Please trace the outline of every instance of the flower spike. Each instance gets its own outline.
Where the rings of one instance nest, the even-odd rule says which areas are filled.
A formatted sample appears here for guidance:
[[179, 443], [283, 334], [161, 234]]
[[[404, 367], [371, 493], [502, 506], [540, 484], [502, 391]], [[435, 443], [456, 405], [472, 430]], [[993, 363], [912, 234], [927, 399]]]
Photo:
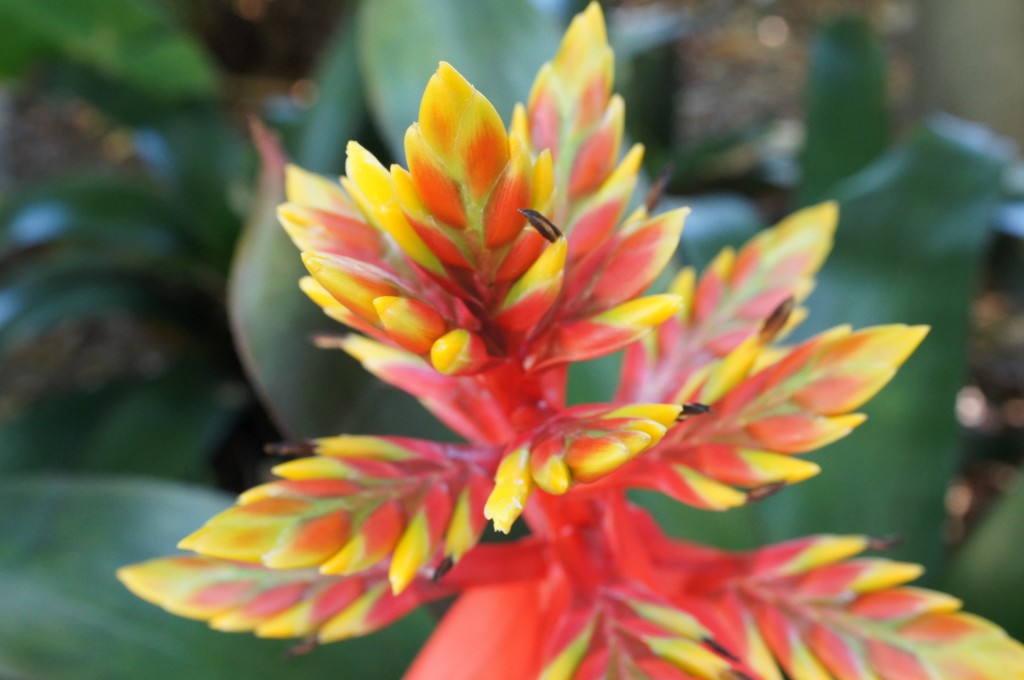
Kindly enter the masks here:
[[[689, 209], [653, 214], [669, 178], [664, 172], [639, 206], [628, 214], [644, 150], [623, 147], [625, 105], [612, 91], [614, 62], [600, 5], [593, 1], [570, 25], [558, 51], [537, 75], [526, 103], [517, 105], [507, 129], [490, 101], [450, 65], [442, 61], [426, 85], [418, 116], [405, 133], [406, 166], [385, 166], [357, 142], [350, 142], [341, 183], [289, 166], [279, 218], [310, 272], [298, 282], [303, 294], [352, 333], [316, 335], [316, 346], [344, 350], [378, 378], [414, 397], [465, 443], [444, 443], [403, 437], [343, 435], [270, 445], [276, 478], [249, 490], [179, 544], [197, 554], [162, 558], [123, 568], [117, 575], [137, 595], [180, 615], [208, 621], [216, 629], [301, 639], [297, 651], [379, 629], [423, 603], [458, 595], [408, 674], [408, 680], [487, 677], [493, 680], [633, 678], [724, 680], [1024, 677], [1024, 649], [996, 626], [961, 612], [958, 599], [908, 585], [922, 568], [863, 553], [891, 548], [891, 539], [822, 534], [737, 554], [667, 538], [649, 513], [629, 500], [632, 489], [653, 489], [698, 508], [721, 511], [759, 501], [819, 472], [819, 466], [797, 457], [845, 436], [864, 421], [859, 407], [887, 383], [928, 332], [926, 327], [896, 324], [856, 330], [841, 325], [790, 347], [778, 344], [808, 313], [802, 305], [832, 244], [839, 208], [832, 202], [803, 209], [736, 249], [725, 248], [702, 273], [684, 267], [664, 291], [649, 289], [672, 260]], [[613, 401], [567, 405], [570, 364], [625, 350]], [[506, 534], [523, 517], [529, 536], [480, 544], [487, 523]]]

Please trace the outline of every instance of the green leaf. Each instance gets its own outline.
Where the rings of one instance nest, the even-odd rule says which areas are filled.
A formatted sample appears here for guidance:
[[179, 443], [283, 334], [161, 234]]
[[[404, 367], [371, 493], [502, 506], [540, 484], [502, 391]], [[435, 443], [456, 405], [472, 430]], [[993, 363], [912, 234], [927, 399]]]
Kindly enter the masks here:
[[34, 64], [39, 58], [48, 58], [50, 50], [47, 41], [34, 32], [25, 28], [23, 24], [12, 17], [6, 17], [8, 21], [4, 22], [4, 41], [3, 48], [0, 52], [0, 77], [18, 77]]
[[371, 680], [398, 678], [430, 631], [429, 617], [420, 611], [375, 636], [323, 647], [303, 657], [285, 658], [290, 643], [215, 632], [198, 622], [179, 619], [133, 596], [113, 577], [117, 567], [165, 554], [175, 542], [231, 503], [228, 497], [199, 488], [131, 479], [15, 478], [0, 481], [0, 504], [13, 511], [0, 515], [0, 595], [5, 615], [0, 618], [0, 676], [12, 678], [60, 678], [64, 680], [113, 680], [201, 678], [205, 680], [326, 678], [343, 675]]
[[174, 274], [181, 275], [189, 271], [187, 264], [174, 260], [153, 260], [121, 261], [115, 252], [74, 253], [48, 258], [31, 258], [0, 283], [0, 352], [27, 341], [68, 321], [116, 315], [130, 315], [159, 325], [206, 332], [209, 321], [209, 301], [206, 308], [195, 303], [204, 299], [187, 286], [175, 285]]
[[368, 119], [363, 93], [363, 85], [359, 71], [356, 47], [356, 21], [347, 13], [340, 22], [321, 59], [314, 76], [318, 94], [316, 102], [307, 112], [295, 152], [295, 158], [306, 169], [314, 172], [338, 174], [343, 170], [345, 145], [363, 129]]
[[146, 380], [125, 380], [91, 391], [77, 391], [43, 399], [0, 426], [0, 469], [7, 473], [44, 470], [57, 471], [122, 472], [186, 479], [197, 479], [208, 475], [210, 453], [222, 440], [250, 397], [245, 387], [205, 361], [179, 360], [156, 377]]
[[441, 60], [448, 61], [491, 101], [505, 120], [509, 120], [514, 102], [526, 100], [535, 74], [540, 65], [553, 57], [558, 44], [558, 37], [553, 27], [525, 0], [482, 0], [475, 2], [452, 0], [375, 0], [362, 3], [358, 20], [359, 56], [372, 114], [395, 159], [404, 158], [404, 132], [418, 117], [419, 103], [428, 80]]
[[658, 514], [676, 534], [732, 548], [745, 548], [813, 533], [860, 533], [901, 536], [905, 541], [891, 555], [934, 566], [940, 561], [944, 493], [956, 465], [959, 437], [952, 404], [966, 372], [967, 305], [977, 277], [988, 216], [996, 203], [1007, 150], [979, 128], [945, 119], [919, 130], [911, 139], [841, 185], [835, 192], [842, 209], [835, 249], [820, 274], [816, 290], [807, 302], [812, 314], [801, 333], [805, 334], [848, 322], [857, 327], [896, 322], [931, 324], [933, 331], [891, 384], [867, 405], [868, 421], [845, 439], [809, 457], [822, 465], [823, 473], [757, 505], [720, 514], [701, 512], [656, 501]]
[[883, 153], [889, 137], [886, 91], [887, 70], [881, 44], [865, 18], [860, 16], [839, 17], [822, 26], [815, 40], [810, 61], [811, 67], [806, 96], [806, 141], [802, 161], [802, 177], [798, 201], [801, 206], [818, 201], [838, 182], [861, 170]]
[[343, 432], [444, 436], [443, 429], [415, 400], [395, 389], [384, 387], [344, 353], [315, 348], [310, 337], [318, 333], [345, 333], [348, 329], [327, 318], [298, 288], [298, 280], [305, 274], [298, 252], [276, 220], [276, 206], [284, 201], [283, 160], [279, 146], [266, 132], [257, 133], [257, 143], [263, 151], [264, 163], [257, 198], [235, 257], [229, 289], [229, 311], [238, 350], [250, 379], [281, 431], [291, 437], [323, 436]]
[[152, 188], [133, 180], [114, 177], [93, 177], [56, 181], [26, 190], [0, 207], [0, 252], [57, 244], [115, 250], [128, 259], [143, 256], [166, 256], [186, 250], [189, 242], [187, 237], [188, 221], [180, 209]]
[[242, 223], [241, 217], [231, 204], [233, 196], [245, 191], [252, 166], [243, 138], [227, 121], [222, 111], [213, 104], [200, 103], [161, 111], [161, 115], [148, 120], [135, 131], [134, 140], [137, 151], [171, 190], [171, 195], [179, 209], [189, 215], [187, 232], [206, 260], [215, 265], [220, 272], [227, 272]]
[[209, 60], [198, 44], [177, 28], [156, 4], [134, 0], [94, 0], [90, 2], [76, 2], [72, 0], [39, 0], [32, 2], [17, 0], [0, 0], [0, 22], [7, 34], [12, 27], [20, 35], [16, 59], [0, 60], [5, 71], [29, 64], [28, 51], [57, 54], [66, 59], [88, 66], [109, 77], [122, 80], [152, 95], [168, 101], [211, 96], [215, 93], [215, 77]]
[[1024, 610], [1015, 594], [1024, 591], [1024, 565], [1019, 557], [1024, 540], [1024, 479], [1018, 479], [1014, 486], [992, 508], [956, 554], [942, 582], [943, 589], [964, 600], [966, 610], [996, 621], [1018, 640], [1024, 638]]

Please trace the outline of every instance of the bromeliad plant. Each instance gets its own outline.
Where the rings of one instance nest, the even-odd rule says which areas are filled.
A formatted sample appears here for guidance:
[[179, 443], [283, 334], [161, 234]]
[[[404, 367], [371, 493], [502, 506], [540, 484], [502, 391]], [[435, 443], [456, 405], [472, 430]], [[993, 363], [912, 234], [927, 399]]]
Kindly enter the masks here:
[[[782, 678], [1003, 678], [1024, 675], [1024, 648], [988, 622], [958, 612], [957, 599], [904, 585], [919, 575], [920, 567], [860, 554], [884, 543], [860, 536], [816, 536], [737, 554], [671, 539], [625, 495], [629, 489], [649, 488], [710, 511], [736, 507], [814, 475], [818, 466], [795, 457], [848, 435], [864, 418], [853, 412], [885, 384], [925, 335], [926, 328], [892, 325], [856, 331], [840, 326], [789, 348], [776, 344], [803, 316], [800, 305], [830, 247], [838, 212], [832, 203], [804, 209], [736, 251], [725, 250], [699, 278], [691, 268], [679, 272], [665, 294], [643, 295], [670, 259], [682, 231], [685, 209], [653, 216], [656, 194], [627, 215], [643, 150], [636, 145], [619, 161], [624, 103], [612, 93], [612, 55], [596, 3], [573, 21], [554, 60], [541, 68], [527, 106], [517, 106], [508, 132], [491, 104], [447, 63], [429, 80], [416, 122], [405, 135], [408, 169], [384, 166], [353, 141], [341, 185], [290, 167], [281, 219], [311, 273], [300, 286], [326, 313], [359, 333], [321, 341], [346, 350], [382, 380], [409, 392], [469, 443], [455, 444], [394, 437], [342, 436], [278, 445], [277, 453], [301, 455], [273, 468], [282, 479], [255, 488], [180, 544], [197, 555], [165, 557], [122, 569], [119, 576], [133, 591], [177, 614], [209, 621], [217, 629], [324, 642], [370, 633], [428, 601], [459, 595], [409, 673], [409, 678]], [[566, 407], [567, 366], [624, 349], [625, 357], [614, 403]], [[487, 521], [506, 534], [522, 515], [530, 535], [509, 542], [478, 544]]]

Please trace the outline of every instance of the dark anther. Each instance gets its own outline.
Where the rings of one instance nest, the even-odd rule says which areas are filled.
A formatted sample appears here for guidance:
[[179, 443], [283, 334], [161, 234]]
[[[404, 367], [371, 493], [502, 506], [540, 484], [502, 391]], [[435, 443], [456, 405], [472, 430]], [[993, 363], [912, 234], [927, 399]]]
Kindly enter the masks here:
[[450, 556], [445, 556], [436, 567], [432, 576], [432, 581], [436, 583], [454, 567], [454, 559]]
[[868, 549], [876, 551], [887, 551], [903, 543], [904, 541], [904, 537], [899, 535], [889, 535], [891, 536], [870, 537], [868, 543]]
[[546, 239], [551, 242], [555, 242], [564, 235], [553, 223], [540, 213], [531, 209], [519, 209], [518, 212], [523, 215], [536, 230]]
[[703, 415], [711, 412], [711, 407], [705, 404], [694, 402], [688, 402], [683, 404], [682, 409], [676, 420], [682, 420], [692, 416]]
[[774, 495], [787, 486], [786, 482], [777, 482], [750, 489], [746, 493], [748, 503], [754, 503], [762, 501], [769, 497]]
[[669, 162], [660, 172], [646, 196], [644, 202], [645, 208], [648, 213], [653, 213], [656, 208], [663, 198], [669, 181], [674, 171], [673, 165]]
[[292, 456], [310, 456], [314, 454], [316, 450], [316, 446], [314, 442], [310, 441], [297, 441], [295, 442], [285, 442], [269, 443], [264, 445], [264, 452], [271, 455]]
[[776, 307], [763, 323], [760, 333], [760, 338], [763, 343], [771, 341], [781, 331], [788, 321], [795, 306], [795, 299], [791, 296], [786, 299]]
[[731, 671], [735, 680], [755, 680], [755, 678], [740, 670], [732, 669]]
[[315, 650], [320, 645], [316, 636], [312, 636], [303, 640], [288, 648], [286, 655], [289, 658], [293, 658], [306, 655]]
[[709, 637], [704, 637], [701, 641], [715, 652], [731, 661], [738, 662], [740, 659], [730, 652], [713, 639]]

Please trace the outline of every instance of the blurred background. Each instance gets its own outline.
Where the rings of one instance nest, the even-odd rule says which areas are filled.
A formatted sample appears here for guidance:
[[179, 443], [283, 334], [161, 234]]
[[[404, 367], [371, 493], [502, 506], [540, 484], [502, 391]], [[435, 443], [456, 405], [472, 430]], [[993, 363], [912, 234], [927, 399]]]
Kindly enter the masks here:
[[[402, 162], [402, 136], [438, 59], [453, 63], [508, 117], [515, 101], [525, 99], [537, 67], [552, 56], [565, 25], [587, 3], [570, 0], [0, 0], [0, 594], [0, 678], [297, 678], [346, 672], [360, 678], [397, 678], [434, 624], [425, 611], [375, 636], [286, 659], [287, 644], [215, 633], [134, 599], [112, 577], [117, 566], [171, 552], [176, 542], [266, 474], [265, 442], [346, 431], [449, 437], [414, 401], [376, 383], [340, 353], [314, 349], [311, 335], [338, 330], [297, 290], [302, 264], [272, 215], [282, 195], [279, 176], [261, 172], [250, 126], [259, 119], [279, 137], [293, 162], [328, 175], [343, 172], [345, 141], [356, 138], [383, 159]], [[1024, 5], [1014, 0], [965, 3], [955, 0], [625, 0], [604, 3], [617, 60], [617, 89], [627, 99], [627, 135], [646, 145], [648, 178], [672, 166], [668, 201], [694, 206], [677, 260], [702, 266], [724, 245], [740, 243], [795, 208], [834, 197], [843, 207], [836, 249], [821, 275], [804, 336], [836, 324], [928, 323], [933, 332], [888, 389], [868, 405], [869, 423], [815, 457], [824, 473], [756, 506], [721, 515], [693, 511], [652, 496], [638, 496], [673, 534], [737, 550], [813, 532], [858, 532], [902, 538], [892, 556], [926, 564], [925, 585], [951, 591], [974, 610], [1024, 638], [1024, 481], [1024, 167], [1018, 146], [1024, 142]], [[615, 359], [587, 363], [573, 372], [571, 393], [578, 402], [608, 397], [615, 377]]]

